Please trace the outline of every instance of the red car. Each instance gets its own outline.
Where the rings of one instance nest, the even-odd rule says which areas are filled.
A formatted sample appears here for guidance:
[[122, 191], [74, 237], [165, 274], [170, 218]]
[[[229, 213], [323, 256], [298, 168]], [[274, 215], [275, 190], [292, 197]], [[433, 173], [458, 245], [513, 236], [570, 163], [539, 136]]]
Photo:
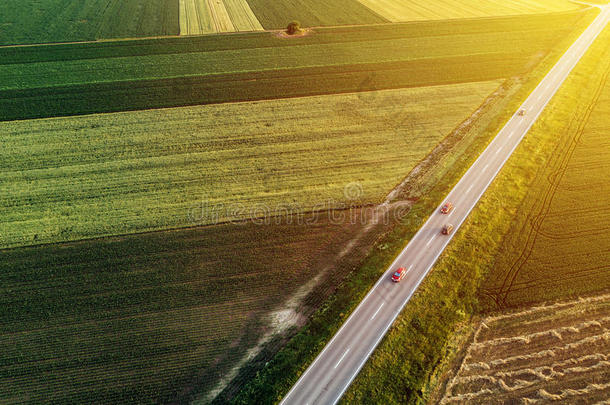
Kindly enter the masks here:
[[454, 206], [451, 202], [446, 202], [441, 208], [441, 213], [443, 214], [447, 214], [453, 210]]
[[397, 283], [401, 281], [406, 275], [407, 272], [405, 268], [402, 267], [398, 269], [392, 274], [392, 281]]

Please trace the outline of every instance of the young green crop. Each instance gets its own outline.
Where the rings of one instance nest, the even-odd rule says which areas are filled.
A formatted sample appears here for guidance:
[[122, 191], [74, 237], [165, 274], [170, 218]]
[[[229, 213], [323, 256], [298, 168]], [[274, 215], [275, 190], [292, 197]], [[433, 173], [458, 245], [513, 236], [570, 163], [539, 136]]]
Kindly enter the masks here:
[[276, 214], [286, 207], [299, 211], [307, 211], [334, 208], [348, 202], [343, 192], [347, 184], [357, 182], [363, 190], [357, 203], [378, 203], [449, 132], [464, 119], [498, 86], [498, 82], [477, 83], [249, 103], [229, 104], [79, 117], [1, 123], [0, 171], [4, 180], [0, 188], [0, 205], [4, 208], [0, 224], [0, 246], [7, 247], [206, 224]]
[[[331, 223], [324, 214], [314, 224], [282, 223], [259, 225], [251, 223], [200, 228], [1, 251], [0, 280], [3, 291], [0, 297], [0, 345], [0, 396], [5, 402], [108, 403], [164, 403], [183, 398], [190, 387], [203, 394], [215, 387], [220, 378], [251, 349], [272, 325], [270, 314], [282, 306], [286, 300], [313, 277], [320, 275], [324, 263], [332, 263], [338, 252], [358, 234], [361, 224]], [[324, 276], [338, 283], [343, 277], [346, 261]], [[324, 291], [309, 298], [307, 305], [316, 306], [324, 297]]]
[[179, 30], [178, 13], [178, 0], [124, 0], [120, 1], [104, 0], [47, 0], [43, 1], [25, 0], [8, 0], [0, 2], [0, 45], [78, 41], [111, 38], [126, 38], [167, 35], [177, 35]]

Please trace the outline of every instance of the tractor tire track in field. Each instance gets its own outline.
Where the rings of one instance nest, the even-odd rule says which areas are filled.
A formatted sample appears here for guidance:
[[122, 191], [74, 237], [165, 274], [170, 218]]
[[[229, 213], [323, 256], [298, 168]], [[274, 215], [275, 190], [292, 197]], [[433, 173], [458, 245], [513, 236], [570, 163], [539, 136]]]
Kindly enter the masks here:
[[459, 403], [488, 404], [549, 402], [549, 400], [569, 400], [575, 403], [593, 403], [607, 397], [610, 386], [608, 378], [608, 367], [610, 363], [610, 319], [609, 294], [530, 308], [523, 311], [490, 316], [480, 320], [472, 339], [458, 367], [445, 388], [440, 404]]
[[[566, 130], [567, 131], [575, 127], [575, 134], [567, 144], [559, 144], [552, 156], [559, 156], [555, 164], [556, 168], [548, 176], [549, 185], [544, 193], [539, 209], [534, 213], [535, 208], [530, 213], [522, 228], [530, 227], [525, 240], [524, 247], [519, 256], [509, 268], [499, 289], [484, 291], [485, 295], [490, 296], [499, 308], [506, 308], [509, 294], [513, 291], [513, 287], [523, 267], [529, 260], [534, 250], [538, 237], [542, 235], [540, 231], [542, 225], [550, 210], [553, 201], [568, 167], [574, 152], [581, 140], [593, 109], [597, 104], [606, 85], [610, 71], [610, 65], [606, 70], [597, 88], [592, 99], [584, 109], [583, 114], [577, 113], [572, 115], [572, 119]], [[546, 169], [552, 165], [547, 164]]]

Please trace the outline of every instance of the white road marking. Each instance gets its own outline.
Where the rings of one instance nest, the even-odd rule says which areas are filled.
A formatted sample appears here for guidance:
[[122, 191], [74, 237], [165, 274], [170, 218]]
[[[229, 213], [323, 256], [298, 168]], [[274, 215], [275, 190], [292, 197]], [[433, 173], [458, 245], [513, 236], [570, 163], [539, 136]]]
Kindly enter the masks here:
[[500, 146], [496, 152], [495, 153], [496, 155], [500, 153], [503, 148], [503, 146]]
[[373, 315], [371, 318], [371, 320], [373, 320], [379, 312], [383, 306], [385, 304], [383, 303], [382, 303], [377, 310]]
[[485, 165], [485, 166], [482, 170], [482, 172], [485, 172], [489, 166], [489, 164]]
[[334, 367], [334, 369], [336, 369], [345, 357], [349, 351], [350, 350], [349, 347], [341, 357]]
[[511, 132], [508, 137], [509, 139], [514, 135], [515, 131], [514, 130], [512, 131]]
[[471, 185], [468, 189], [466, 193], [468, 194], [472, 189], [474, 185]]
[[429, 242], [425, 245], [428, 246], [435, 240], [436, 236], [434, 236], [428, 241]]
[[412, 268], [414, 266], [412, 265], [414, 264], [411, 264], [408, 269], [409, 272]]

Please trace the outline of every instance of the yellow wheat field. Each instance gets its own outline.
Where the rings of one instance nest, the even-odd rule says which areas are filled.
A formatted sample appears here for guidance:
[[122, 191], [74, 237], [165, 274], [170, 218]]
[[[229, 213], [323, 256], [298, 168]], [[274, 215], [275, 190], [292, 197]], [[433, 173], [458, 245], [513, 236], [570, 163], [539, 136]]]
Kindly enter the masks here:
[[262, 26], [250, 8], [246, 0], [180, 0], [179, 6], [180, 20], [180, 35], [196, 35], [212, 33], [244, 31], [252, 31], [263, 30]]
[[429, 0], [424, 2], [415, 0], [358, 0], [364, 5], [383, 17], [393, 22], [463, 18], [470, 18], [509, 15], [530, 14], [574, 10], [580, 6], [569, 2], [560, 0]]

